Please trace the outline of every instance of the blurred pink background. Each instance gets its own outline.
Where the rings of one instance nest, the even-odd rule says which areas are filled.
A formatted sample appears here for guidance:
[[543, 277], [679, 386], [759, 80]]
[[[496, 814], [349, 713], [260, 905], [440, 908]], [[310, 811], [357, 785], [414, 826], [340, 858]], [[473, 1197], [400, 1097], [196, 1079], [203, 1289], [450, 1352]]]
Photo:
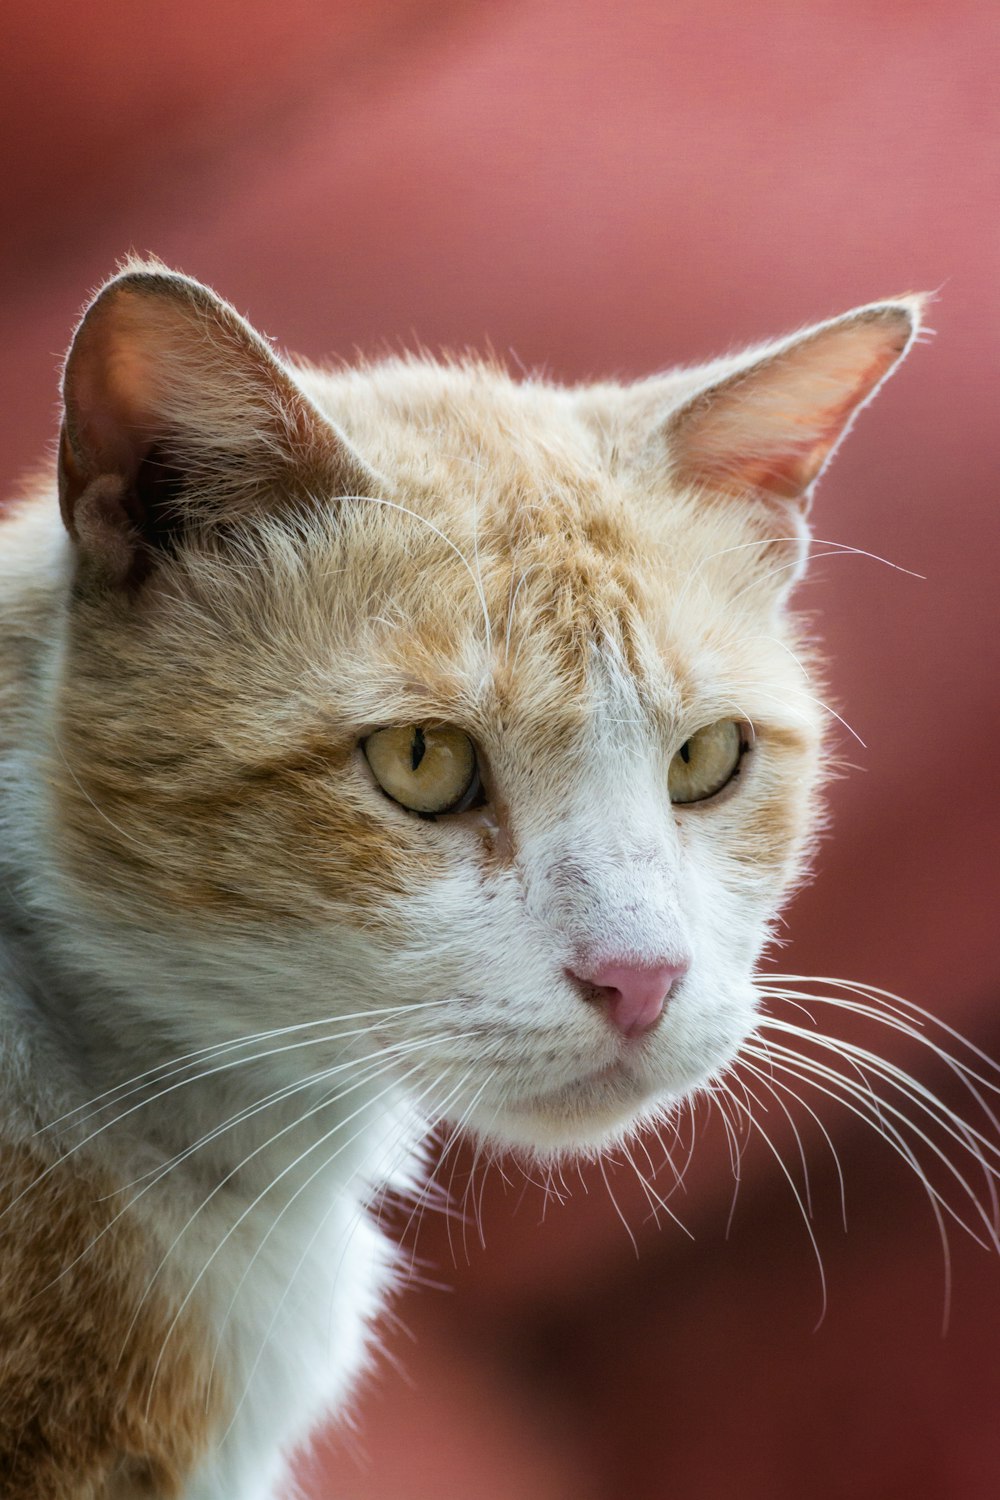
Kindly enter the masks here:
[[[891, 559], [923, 580], [850, 554], [818, 562], [804, 595], [831, 653], [835, 697], [867, 748], [842, 737], [849, 770], [833, 789], [834, 826], [812, 883], [789, 910], [782, 969], [866, 979], [925, 1005], [1000, 1056], [997, 899], [1000, 672], [997, 363], [998, 14], [992, 1], [765, 0], [754, 6], [687, 0], [449, 0], [234, 0], [25, 5], [5, 8], [0, 125], [6, 229], [0, 243], [0, 459], [8, 486], [47, 449], [56, 429], [57, 362], [85, 294], [134, 245], [212, 283], [285, 346], [310, 357], [411, 344], [491, 346], [516, 367], [543, 364], [555, 377], [646, 374], [907, 289], [937, 289], [933, 342], [920, 348], [859, 424], [818, 494], [818, 534]], [[667, 1221], [656, 1227], [638, 1182], [620, 1165], [610, 1178], [638, 1255], [596, 1171], [584, 1172], [567, 1204], [550, 1203], [513, 1168], [476, 1182], [487, 1243], [428, 1217], [418, 1237], [428, 1276], [454, 1289], [408, 1291], [387, 1334], [388, 1358], [359, 1401], [356, 1432], [325, 1434], [301, 1469], [309, 1500], [679, 1500], [737, 1494], [744, 1500], [992, 1500], [1000, 1491], [1000, 1261], [954, 1233], [951, 1329], [942, 1339], [943, 1270], [933, 1216], [920, 1188], [890, 1149], [825, 1100], [811, 1098], [835, 1140], [846, 1176], [849, 1234], [840, 1226], [836, 1174], [818, 1128], [799, 1110], [830, 1304], [821, 1327], [818, 1271], [792, 1193], [765, 1145], [750, 1140], [729, 1238], [732, 1177], [722, 1128], [703, 1109], [685, 1190], [670, 1200], [695, 1240]], [[792, 1133], [773, 1104], [766, 1127], [798, 1176]], [[948, 1074], [882, 1041], [942, 1091]]]

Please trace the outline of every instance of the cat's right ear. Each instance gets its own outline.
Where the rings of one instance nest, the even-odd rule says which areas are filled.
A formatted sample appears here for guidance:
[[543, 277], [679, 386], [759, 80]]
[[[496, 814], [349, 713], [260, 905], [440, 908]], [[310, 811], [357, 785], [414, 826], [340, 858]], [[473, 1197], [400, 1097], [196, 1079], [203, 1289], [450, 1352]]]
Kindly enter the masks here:
[[230, 306], [203, 285], [149, 261], [131, 264], [102, 288], [87, 309], [74, 337], [63, 374], [64, 416], [59, 449], [59, 495], [63, 520], [83, 559], [105, 584], [141, 582], [162, 554], [175, 548], [185, 530], [214, 528], [288, 505], [321, 503], [337, 496], [376, 493], [379, 481], [334, 425], [317, 409], [266, 341]]
[[721, 378], [717, 373], [670, 415], [657, 439], [665, 444], [673, 481], [687, 489], [756, 498], [776, 509], [806, 515], [814, 486], [857, 416], [912, 346], [919, 330], [925, 298], [912, 295], [862, 307], [735, 359]]
[[682, 370], [629, 387], [596, 387], [583, 394], [582, 409], [590, 423], [600, 423], [615, 436], [615, 449], [648, 474], [708, 506], [721, 497], [754, 514], [766, 552], [758, 554], [782, 601], [803, 573], [809, 546], [808, 512], [814, 487], [853, 422], [916, 341], [926, 297], [907, 295], [864, 306], [771, 343], [693, 370]]

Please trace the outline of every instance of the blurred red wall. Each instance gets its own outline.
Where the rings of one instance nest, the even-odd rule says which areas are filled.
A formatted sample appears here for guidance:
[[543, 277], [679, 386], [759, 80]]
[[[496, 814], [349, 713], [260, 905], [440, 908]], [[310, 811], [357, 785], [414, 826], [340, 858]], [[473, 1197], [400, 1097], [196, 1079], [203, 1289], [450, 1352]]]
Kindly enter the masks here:
[[[369, 1], [363, 6], [312, 0], [25, 5], [5, 8], [0, 121], [5, 228], [1, 244], [0, 454], [9, 484], [53, 439], [57, 362], [83, 297], [129, 246], [150, 251], [215, 285], [283, 344], [310, 357], [412, 343], [492, 346], [516, 365], [544, 364], [556, 377], [648, 373], [906, 289], [936, 288], [935, 339], [919, 349], [863, 419], [819, 492], [818, 532], [925, 575], [919, 580], [857, 555], [820, 561], [804, 594], [833, 658], [834, 696], [865, 745], [843, 738], [849, 770], [833, 791], [834, 828], [811, 884], [788, 913], [783, 970], [863, 978], [917, 1000], [999, 1055], [997, 899], [1000, 683], [997, 359], [998, 18], [992, 1], [765, 0], [752, 8], [716, 0]], [[652, 1221], [640, 1184], [619, 1165], [610, 1182], [640, 1252], [637, 1257], [598, 1171], [584, 1171], [568, 1204], [549, 1203], [512, 1168], [474, 1184], [487, 1239], [426, 1220], [418, 1252], [455, 1291], [412, 1290], [397, 1311], [417, 1340], [389, 1329], [389, 1360], [359, 1405], [357, 1435], [324, 1437], [302, 1471], [309, 1496], [380, 1500], [679, 1500], [737, 1494], [744, 1500], [985, 1500], [1000, 1493], [1000, 1262], [954, 1234], [950, 1331], [940, 1337], [944, 1279], [933, 1217], [919, 1187], [887, 1147], [815, 1097], [847, 1177], [849, 1234], [840, 1227], [836, 1175], [819, 1131], [800, 1111], [830, 1305], [821, 1326], [817, 1267], [790, 1189], [763, 1141], [750, 1140], [728, 1240], [732, 1176], [722, 1129], [702, 1112], [691, 1170], [670, 1204], [697, 1238]], [[796, 1171], [793, 1136], [773, 1101], [765, 1126]]]

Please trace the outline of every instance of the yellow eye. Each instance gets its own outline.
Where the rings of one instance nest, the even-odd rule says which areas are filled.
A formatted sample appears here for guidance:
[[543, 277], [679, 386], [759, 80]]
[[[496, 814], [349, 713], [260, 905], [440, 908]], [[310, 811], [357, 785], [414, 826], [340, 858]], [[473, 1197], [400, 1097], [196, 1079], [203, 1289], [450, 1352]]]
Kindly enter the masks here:
[[736, 775], [745, 746], [740, 723], [724, 719], [696, 731], [680, 748], [672, 759], [669, 770], [669, 791], [672, 803], [683, 804], [705, 800], [715, 795]]
[[407, 809], [426, 815], [463, 811], [481, 801], [480, 778], [474, 746], [466, 733], [453, 726], [410, 725], [379, 730], [367, 737], [362, 746], [370, 768], [386, 794]]

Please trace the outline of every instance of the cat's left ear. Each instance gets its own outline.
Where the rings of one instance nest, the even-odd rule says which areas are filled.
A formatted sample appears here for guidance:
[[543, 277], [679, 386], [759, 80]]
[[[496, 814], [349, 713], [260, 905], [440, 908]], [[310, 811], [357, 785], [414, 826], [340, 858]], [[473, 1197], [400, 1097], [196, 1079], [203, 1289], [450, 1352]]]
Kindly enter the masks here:
[[814, 485], [856, 416], [908, 351], [918, 331], [925, 298], [908, 296], [865, 306], [730, 362], [722, 377], [707, 383], [670, 415], [661, 431], [674, 483], [709, 492], [762, 497], [806, 513]]
[[64, 419], [58, 460], [61, 514], [83, 562], [105, 584], [135, 585], [189, 538], [224, 529], [252, 517], [357, 494], [374, 493], [380, 483], [341, 431], [318, 409], [268, 343], [234, 309], [206, 287], [153, 261], [131, 263], [100, 290], [86, 311], [71, 346], [64, 372]]

